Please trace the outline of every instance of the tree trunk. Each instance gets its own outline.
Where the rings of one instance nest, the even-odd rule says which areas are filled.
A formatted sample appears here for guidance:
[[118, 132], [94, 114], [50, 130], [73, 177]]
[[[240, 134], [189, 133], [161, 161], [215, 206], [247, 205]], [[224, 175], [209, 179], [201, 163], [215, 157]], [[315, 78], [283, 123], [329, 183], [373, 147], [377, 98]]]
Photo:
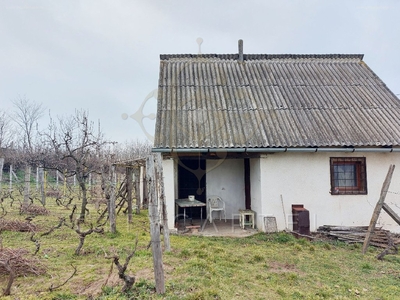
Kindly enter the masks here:
[[13, 283], [16, 276], [15, 272], [11, 265], [10, 264], [8, 259], [3, 265], [5, 269], [9, 272], [9, 277], [8, 282], [6, 287], [7, 288], [3, 290], [3, 296], [9, 296], [11, 293], [11, 288]]
[[79, 176], [78, 175], [78, 180], [79, 184], [82, 194], [82, 201], [81, 210], [80, 214], [79, 221], [83, 223], [85, 220], [86, 211], [87, 201], [87, 189], [86, 184], [84, 180], [84, 178], [82, 178]]

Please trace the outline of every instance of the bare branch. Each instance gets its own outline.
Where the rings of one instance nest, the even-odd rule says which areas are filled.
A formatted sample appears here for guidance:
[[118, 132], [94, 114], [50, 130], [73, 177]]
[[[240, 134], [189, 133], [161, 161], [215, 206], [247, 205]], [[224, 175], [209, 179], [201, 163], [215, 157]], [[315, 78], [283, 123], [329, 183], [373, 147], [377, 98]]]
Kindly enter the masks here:
[[49, 235], [51, 233], [56, 229], [62, 228], [61, 227], [65, 222], [65, 217], [59, 217], [59, 224], [55, 226], [54, 226], [48, 231], [41, 234], [41, 236]]
[[7, 285], [3, 292], [3, 296], [7, 296], [10, 295], [11, 291], [11, 288], [13, 283], [16, 276], [15, 272], [13, 268], [10, 264], [10, 260], [6, 260], [8, 261], [2, 263], [4, 267], [9, 273], [9, 277]]
[[77, 227], [75, 230], [76, 232], [79, 236], [79, 244], [76, 250], [75, 251], [75, 255], [79, 255], [84, 243], [86, 236], [92, 234], [93, 232], [98, 233], [104, 233], [104, 229], [99, 227], [93, 228], [93, 226], [94, 225], [90, 224], [90, 229], [89, 229], [86, 231], [81, 231], [80, 228], [80, 224], [78, 221], [77, 226]]
[[55, 286], [54, 287], [52, 283], [50, 287], [49, 286], [49, 291], [51, 292], [65, 285], [69, 280], [73, 278], [73, 276], [75, 276], [77, 272], [77, 268], [73, 265], [71, 263], [71, 265], [74, 270], [73, 272], [68, 279], [65, 280], [62, 284]]
[[35, 255], [39, 252], [40, 248], [40, 244], [38, 240], [34, 238], [35, 233], [33, 233], [30, 238], [31, 241], [35, 243], [36, 248], [34, 254]]
[[122, 293], [124, 293], [130, 290], [133, 285], [135, 281], [135, 276], [133, 276], [125, 274], [126, 271], [131, 258], [133, 257], [136, 251], [138, 242], [138, 237], [136, 237], [136, 240], [134, 250], [126, 257], [124, 265], [121, 265], [119, 261], [119, 257], [120, 256], [116, 255], [110, 257], [106, 256], [105, 258], [112, 259], [114, 263], [118, 269], [118, 272], [119, 278], [123, 280], [125, 284], [123, 288], [122, 289]]

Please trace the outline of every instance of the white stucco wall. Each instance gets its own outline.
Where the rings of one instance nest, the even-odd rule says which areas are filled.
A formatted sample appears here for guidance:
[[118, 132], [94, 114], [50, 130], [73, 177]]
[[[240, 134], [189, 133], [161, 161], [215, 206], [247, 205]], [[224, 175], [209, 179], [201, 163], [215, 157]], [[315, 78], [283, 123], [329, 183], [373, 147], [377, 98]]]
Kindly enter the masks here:
[[[368, 225], [372, 216], [372, 212], [379, 198], [382, 185], [387, 173], [390, 164], [395, 164], [400, 168], [400, 156], [398, 153], [311, 153], [292, 153], [288, 152], [271, 154], [259, 159], [259, 175], [256, 171], [257, 158], [252, 161], [252, 208], [260, 212], [257, 219], [257, 225], [259, 229], [263, 228], [263, 215], [272, 215], [276, 217], [279, 231], [285, 229], [284, 215], [280, 195], [282, 195], [289, 229], [292, 229], [291, 218], [291, 204], [303, 204], [310, 212], [310, 230], [315, 231], [320, 225]], [[366, 157], [368, 195], [330, 195], [330, 157]], [[400, 216], [400, 194], [394, 194], [400, 191], [400, 170], [394, 172], [391, 185], [385, 202], [390, 205]], [[393, 231], [400, 232], [400, 228], [383, 210], [377, 224]], [[260, 196], [257, 189], [261, 189], [261, 200], [256, 198]], [[261, 184], [258, 188], [257, 183]]]
[[[299, 153], [288, 152], [284, 153], [266, 154], [258, 158], [250, 159], [251, 207], [256, 213], [257, 229], [264, 230], [263, 220], [264, 216], [275, 216], [279, 230], [284, 230], [286, 226], [292, 230], [291, 217], [291, 210], [292, 204], [303, 204], [310, 212], [310, 230], [315, 231], [320, 225], [368, 225], [374, 208], [380, 196], [381, 188], [390, 164], [396, 165], [391, 184], [385, 202], [400, 216], [400, 153], [309, 153]], [[244, 175], [244, 164], [242, 159], [229, 159], [225, 160], [207, 160], [206, 166], [207, 170], [206, 181], [207, 195], [219, 195], [225, 200], [228, 220], [240, 209], [245, 208]], [[330, 157], [366, 157], [368, 195], [330, 195]], [[165, 193], [167, 202], [168, 219], [169, 227], [174, 229], [174, 218], [175, 212], [174, 201], [176, 197], [176, 165], [172, 159], [163, 160]], [[377, 225], [396, 232], [400, 232], [400, 227], [382, 210], [379, 220]], [[280, 195], [282, 195], [287, 222], [285, 222], [282, 204]]]
[[168, 225], [169, 229], [173, 229], [175, 226], [175, 189], [175, 164], [173, 159], [166, 159], [162, 161], [163, 166], [164, 188], [166, 202], [168, 219]]
[[226, 159], [224, 160], [206, 160], [206, 166], [207, 170], [206, 177], [206, 190], [207, 196], [216, 195], [221, 197], [225, 201], [226, 209], [226, 215], [227, 219], [233, 219], [233, 214], [237, 214], [239, 209], [245, 209], [244, 172], [244, 163], [243, 159]]
[[[255, 158], [250, 160], [250, 180], [251, 208], [255, 213], [257, 228], [261, 230], [264, 230], [262, 226], [263, 222], [264, 212], [263, 206], [266, 203], [263, 201], [262, 192], [261, 162], [262, 158]], [[263, 154], [262, 157], [266, 157]]]

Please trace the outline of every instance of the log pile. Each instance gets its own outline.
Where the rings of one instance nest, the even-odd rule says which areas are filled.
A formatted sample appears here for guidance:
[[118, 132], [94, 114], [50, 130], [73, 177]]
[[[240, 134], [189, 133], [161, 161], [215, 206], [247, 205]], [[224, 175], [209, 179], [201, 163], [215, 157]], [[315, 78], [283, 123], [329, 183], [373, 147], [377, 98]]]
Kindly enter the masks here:
[[[368, 231], [368, 226], [340, 226], [324, 225], [319, 227], [317, 231], [325, 236], [342, 241], [346, 243], [363, 243], [366, 235]], [[387, 230], [380, 228], [375, 228], [374, 232], [371, 236], [370, 245], [383, 248], [387, 247], [391, 237], [395, 245], [400, 244], [400, 238], [391, 233]]]

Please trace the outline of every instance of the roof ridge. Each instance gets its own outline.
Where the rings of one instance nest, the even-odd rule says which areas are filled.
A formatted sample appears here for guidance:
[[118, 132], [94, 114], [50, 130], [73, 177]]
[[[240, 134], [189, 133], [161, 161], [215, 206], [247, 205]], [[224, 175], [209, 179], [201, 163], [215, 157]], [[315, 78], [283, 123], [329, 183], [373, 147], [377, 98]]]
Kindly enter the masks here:
[[[357, 59], [362, 60], [364, 55], [365, 54], [244, 54], [244, 60], [277, 59]], [[235, 59], [235, 60], [239, 58], [239, 54], [161, 54], [160, 57], [161, 60], [165, 60], [177, 58], [206, 58], [231, 59]]]

